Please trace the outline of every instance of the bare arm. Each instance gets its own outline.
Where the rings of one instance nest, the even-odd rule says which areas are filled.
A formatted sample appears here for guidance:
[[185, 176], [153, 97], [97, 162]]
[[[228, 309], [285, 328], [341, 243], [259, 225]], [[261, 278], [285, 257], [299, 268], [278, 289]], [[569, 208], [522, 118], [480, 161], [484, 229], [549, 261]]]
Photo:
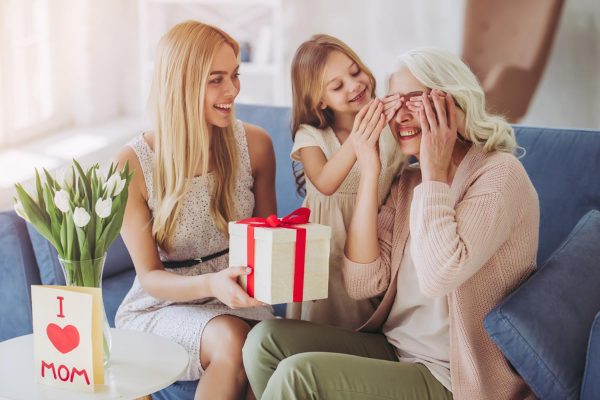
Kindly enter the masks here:
[[257, 126], [249, 124], [244, 124], [247, 137], [249, 153], [254, 181], [254, 186], [255, 206], [253, 216], [266, 217], [277, 212], [275, 189], [275, 175], [276, 167], [274, 150], [271, 139], [267, 133], [261, 128]]
[[134, 175], [129, 187], [128, 200], [121, 230], [121, 235], [133, 261], [140, 284], [148, 294], [159, 299], [180, 302], [190, 301], [201, 298], [216, 297], [232, 308], [255, 306], [261, 304], [248, 296], [237, 283], [237, 276], [250, 272], [245, 268], [227, 268], [217, 273], [212, 273], [193, 276], [182, 276], [165, 270], [159, 257], [156, 243], [152, 234], [152, 216], [147, 204], [147, 191], [141, 167], [133, 149], [126, 147], [118, 154], [117, 161], [121, 169], [128, 160]]
[[356, 156], [349, 140], [346, 140], [339, 150], [334, 154], [330, 160], [327, 160], [322, 150], [318, 147], [304, 147], [299, 150], [300, 161], [303, 165], [305, 175], [321, 193], [328, 196], [334, 194], [349, 173], [356, 161]]
[[351, 260], [358, 263], [369, 263], [375, 260], [379, 256], [380, 251], [377, 233], [378, 194], [378, 175], [370, 174], [368, 175], [363, 173], [361, 176], [355, 207], [350, 226], [347, 235], [345, 255]]
[[138, 278], [145, 291], [155, 298], [173, 301], [186, 301], [213, 296], [207, 275], [202, 275], [191, 277], [185, 277], [165, 271], [160, 259], [155, 241], [152, 234], [152, 216], [147, 204], [147, 191], [141, 167], [133, 149], [126, 147], [117, 155], [117, 161], [122, 169], [127, 160], [134, 173], [129, 189], [129, 194], [121, 230], [121, 234], [130, 254], [135, 267]]
[[[377, 100], [377, 124], [370, 129], [358, 130], [356, 135], [352, 139], [352, 144], [357, 156], [361, 169], [360, 179], [354, 213], [347, 236], [345, 252], [349, 260], [358, 263], [369, 263], [377, 259], [380, 253], [377, 231], [378, 199], [378, 188], [381, 165], [378, 148], [378, 140], [386, 121], [385, 116], [382, 112], [382, 103]], [[359, 125], [363, 125], [365, 121], [371, 121], [368, 113], [363, 120], [359, 121]]]
[[384, 107], [378, 99], [374, 99], [362, 108], [356, 116], [350, 137], [344, 142], [339, 150], [328, 161], [319, 147], [306, 147], [299, 150], [300, 161], [302, 162], [305, 173], [307, 177], [321, 193], [328, 196], [334, 194], [347, 176], [357, 160], [355, 151], [352, 142], [352, 138], [365, 132], [366, 131], [371, 132], [379, 121], [379, 117]]

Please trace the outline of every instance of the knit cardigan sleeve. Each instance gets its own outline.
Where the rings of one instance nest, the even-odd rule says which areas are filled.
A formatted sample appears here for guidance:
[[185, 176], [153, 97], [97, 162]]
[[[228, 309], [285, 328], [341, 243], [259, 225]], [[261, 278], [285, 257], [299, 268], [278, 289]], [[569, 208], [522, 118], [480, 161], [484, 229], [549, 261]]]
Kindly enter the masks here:
[[455, 204], [449, 187], [446, 183], [431, 181], [422, 183], [415, 187], [410, 212], [411, 250], [421, 292], [425, 295], [433, 297], [447, 295], [476, 273], [498, 250], [511, 234], [519, 209], [519, 187], [524, 181], [522, 174], [512, 168], [510, 164], [491, 168], [472, 183], [461, 200]]
[[344, 255], [343, 274], [345, 287], [350, 297], [356, 299], [364, 299], [377, 296], [385, 292], [390, 284], [391, 266], [391, 257], [393, 241], [393, 231], [399, 188], [396, 183], [392, 188], [390, 194], [387, 199], [380, 209], [377, 218], [377, 228], [380, 251], [380, 255], [373, 261], [365, 264], [353, 262]]

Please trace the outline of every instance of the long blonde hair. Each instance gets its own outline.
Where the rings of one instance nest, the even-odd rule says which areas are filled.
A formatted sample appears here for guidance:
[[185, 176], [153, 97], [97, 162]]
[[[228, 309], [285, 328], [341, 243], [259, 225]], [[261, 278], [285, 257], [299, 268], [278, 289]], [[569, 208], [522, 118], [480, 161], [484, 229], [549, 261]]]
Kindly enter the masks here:
[[214, 162], [214, 186], [210, 204], [210, 212], [215, 224], [220, 231], [227, 235], [227, 222], [236, 219], [234, 196], [235, 167], [238, 159], [238, 151], [233, 129], [235, 118], [232, 111], [230, 124], [226, 128], [212, 127], [212, 132], [206, 121], [204, 110], [205, 92], [212, 63], [216, 53], [225, 44], [230, 46], [238, 57], [239, 45], [234, 39], [218, 28], [195, 21], [186, 21], [171, 28], [161, 39], [158, 46], [153, 79], [149, 101], [149, 107], [155, 118], [153, 193], [154, 204], [152, 233], [159, 246], [168, 252], [172, 249], [173, 234], [180, 214], [183, 199], [199, 166], [203, 175], [209, 174], [209, 156]]
[[451, 94], [459, 106], [465, 113], [465, 132], [461, 132], [465, 139], [483, 147], [485, 151], [500, 151], [512, 153], [518, 148], [513, 128], [502, 116], [488, 114], [485, 109], [485, 97], [484, 92], [476, 77], [465, 63], [457, 56], [450, 52], [437, 48], [425, 47], [412, 50], [399, 56], [396, 71], [403, 65], [407, 67], [414, 77], [425, 86], [432, 89], [437, 89]]
[[[323, 129], [333, 125], [334, 121], [333, 111], [327, 108], [321, 109], [320, 102], [324, 89], [324, 71], [329, 54], [335, 51], [341, 52], [353, 61], [368, 76], [371, 86], [371, 97], [375, 96], [376, 82], [372, 73], [353, 50], [342, 41], [332, 36], [324, 34], [317, 34], [301, 44], [296, 51], [292, 61], [291, 71], [292, 91], [292, 121], [291, 126], [292, 140], [295, 140], [296, 133], [302, 124], [307, 124], [319, 129]], [[298, 194], [302, 195], [304, 191], [305, 180], [303, 171], [296, 162], [292, 162]]]

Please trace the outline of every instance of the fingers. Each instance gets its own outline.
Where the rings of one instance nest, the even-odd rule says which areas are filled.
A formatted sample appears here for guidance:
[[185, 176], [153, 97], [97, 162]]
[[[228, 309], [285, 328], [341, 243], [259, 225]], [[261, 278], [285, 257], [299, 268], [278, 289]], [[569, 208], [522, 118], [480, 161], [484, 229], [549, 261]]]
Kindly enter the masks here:
[[386, 95], [382, 100], [382, 101], [384, 105], [384, 111], [395, 108], [399, 108], [401, 101], [402, 98], [397, 94]]
[[430, 101], [426, 94], [423, 94], [422, 100], [423, 104], [424, 114], [427, 120], [428, 129], [430, 129], [434, 127], [439, 125], [434, 110]]
[[353, 126], [352, 131], [354, 132], [358, 130], [359, 126], [363, 119], [365, 115], [370, 108], [375, 99], [373, 99], [363, 106], [360, 111], [359, 111], [355, 117]]
[[358, 132], [361, 134], [370, 134], [376, 124], [380, 114], [382, 110], [382, 104], [380, 100], [376, 98], [372, 100], [371, 104], [368, 110], [359, 126]]
[[384, 105], [383, 111], [384, 111], [386, 123], [389, 123], [400, 109], [402, 108], [404, 102], [404, 98], [399, 96], [398, 94], [389, 95], [384, 97], [383, 101]]
[[[417, 96], [413, 96], [407, 99], [405, 99], [405, 104], [407, 108], [411, 111], [416, 113], [419, 109], [423, 107], [422, 97], [423, 96], [419, 95]], [[446, 93], [442, 91], [436, 90], [438, 92], [438, 96], [441, 98], [445, 98], [446, 97]], [[432, 98], [432, 94], [427, 94], [428, 98]]]
[[371, 143], [376, 143], [379, 139], [380, 136], [383, 129], [387, 123], [388, 122], [386, 117], [385, 114], [381, 113], [379, 119], [375, 128], [370, 136], [369, 135], [368, 141]]
[[438, 123], [440, 127], [447, 127], [447, 116], [446, 103], [439, 95], [439, 90], [432, 90], [432, 98], [435, 111], [435, 115], [437, 116]]
[[429, 122], [427, 118], [423, 109], [419, 109], [418, 112], [418, 117], [420, 122], [422, 134], [423, 136], [424, 137], [428, 135], [430, 131], [430, 127]]
[[230, 302], [229, 306], [234, 309], [239, 308], [252, 307], [260, 305], [260, 302], [253, 298], [248, 295], [239, 285], [235, 284], [232, 288], [230, 294]]
[[453, 98], [449, 93], [446, 97], [446, 103], [448, 115], [449, 127], [452, 131], [456, 131], [457, 129], [457, 119], [456, 106]]
[[231, 267], [227, 269], [227, 271], [230, 277], [236, 278], [243, 275], [247, 275], [251, 273], [253, 268], [249, 267]]

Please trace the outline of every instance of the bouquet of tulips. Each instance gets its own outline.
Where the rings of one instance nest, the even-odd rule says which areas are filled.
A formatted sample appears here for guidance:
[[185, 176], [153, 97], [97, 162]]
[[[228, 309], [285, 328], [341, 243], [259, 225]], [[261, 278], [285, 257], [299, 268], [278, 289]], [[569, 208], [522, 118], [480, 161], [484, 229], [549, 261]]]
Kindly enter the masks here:
[[105, 175], [97, 163], [85, 171], [77, 161], [73, 159], [73, 165], [64, 172], [60, 178], [56, 179], [44, 168], [44, 182], [36, 169], [36, 189], [34, 195], [30, 195], [21, 184], [16, 184], [15, 211], [23, 218], [32, 224], [38, 232], [48, 240], [56, 249], [61, 260], [80, 261], [96, 259], [104, 256], [108, 248], [120, 232], [128, 194], [128, 185], [133, 175], [127, 163], [120, 172], [113, 163]]

